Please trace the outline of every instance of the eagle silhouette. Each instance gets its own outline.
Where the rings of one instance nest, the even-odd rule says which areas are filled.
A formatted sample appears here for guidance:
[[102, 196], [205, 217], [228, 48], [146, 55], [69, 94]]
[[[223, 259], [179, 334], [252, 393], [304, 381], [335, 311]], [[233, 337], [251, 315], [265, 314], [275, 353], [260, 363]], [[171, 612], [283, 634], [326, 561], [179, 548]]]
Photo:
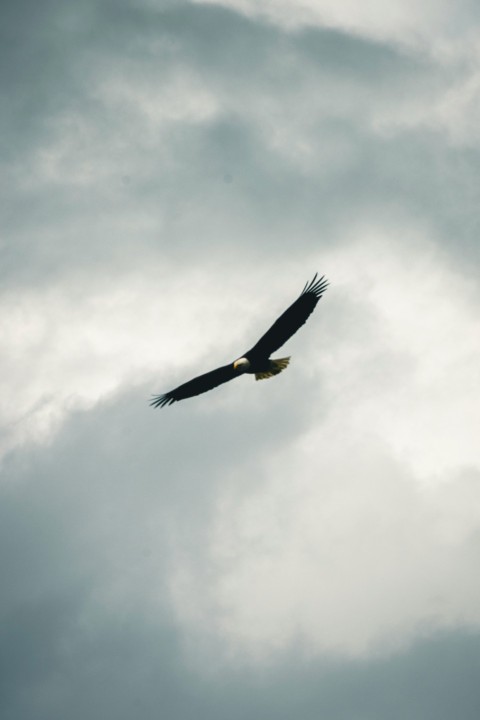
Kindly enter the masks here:
[[256, 380], [270, 378], [282, 372], [289, 363], [290, 357], [273, 359], [269, 356], [284, 344], [306, 321], [313, 311], [329, 284], [324, 275], [318, 279], [316, 273], [314, 278], [306, 284], [300, 295], [274, 323], [270, 328], [250, 350], [231, 363], [208, 372], [189, 381], [166, 393], [153, 396], [150, 403], [153, 407], [160, 407], [204, 393], [220, 385], [236, 378], [246, 373], [255, 375]]

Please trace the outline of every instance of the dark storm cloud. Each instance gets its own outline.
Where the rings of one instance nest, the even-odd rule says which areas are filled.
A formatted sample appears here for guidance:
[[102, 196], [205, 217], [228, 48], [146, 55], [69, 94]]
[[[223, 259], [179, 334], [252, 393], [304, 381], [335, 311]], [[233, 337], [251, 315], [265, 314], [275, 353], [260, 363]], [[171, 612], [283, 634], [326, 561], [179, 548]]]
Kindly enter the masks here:
[[[423, 59], [409, 57], [388, 47], [332, 31], [310, 30], [291, 34], [248, 20], [223, 8], [164, 4], [86, 3], [74, 11], [60, 2], [8, 4], [3, 51], [5, 110], [3, 124], [6, 244], [2, 263], [4, 282], [44, 281], [68, 266], [102, 268], [122, 265], [135, 247], [161, 262], [183, 262], [209, 252], [237, 254], [245, 258], [274, 250], [279, 257], [289, 255], [300, 242], [306, 250], [339, 242], [353, 222], [379, 219], [395, 225], [406, 212], [433, 225], [453, 251], [462, 246], [462, 256], [476, 257], [476, 192], [471, 180], [478, 172], [478, 156], [445, 144], [443, 134], [427, 128], [402, 130], [393, 136], [376, 132], [371, 123], [371, 109], [393, 106], [403, 97], [424, 99], [449, 82], [451, 77]], [[133, 91], [140, 83], [160, 111], [170, 103], [161, 89], [181, 72], [190, 78], [191, 87], [207, 92], [217, 103], [212, 117], [159, 121], [158, 132], [146, 130], [141, 100], [134, 95], [112, 100], [109, 89], [121, 85]], [[308, 143], [310, 162], [305, 168], [295, 144]], [[53, 179], [44, 169], [51, 156], [58, 164]], [[271, 142], [272, 132], [285, 132], [279, 146]]]
[[206, 544], [217, 485], [227, 482], [232, 470], [248, 484], [263, 482], [262, 461], [287, 433], [297, 432], [302, 424], [277, 408], [278, 425], [269, 424], [266, 409], [250, 415], [250, 425], [230, 407], [228, 423], [220, 430], [213, 414], [200, 407], [189, 413], [154, 414], [136, 404], [137, 395], [128, 394], [87, 413], [74, 415], [50, 447], [25, 449], [10, 456], [5, 468], [0, 515], [2, 584], [1, 619], [1, 716], [7, 720], [82, 718], [168, 717], [172, 719], [261, 717], [265, 719], [328, 716], [343, 718], [411, 718], [450, 720], [453, 714], [463, 720], [475, 719], [479, 701], [477, 675], [480, 668], [479, 635], [457, 632], [419, 641], [408, 650], [384, 658], [354, 662], [308, 658], [301, 646], [294, 645], [266, 667], [253, 670], [233, 664], [220, 667], [217, 643], [202, 651], [203, 670], [185, 653], [185, 635], [175, 619], [168, 589], [172, 537], [182, 538], [183, 551], [196, 556], [196, 563], [206, 563], [201, 547]]
[[262, 459], [257, 455], [267, 453], [284, 435], [302, 427], [301, 417], [278, 404], [278, 425], [269, 423], [269, 414], [260, 408], [249, 420], [226, 409], [229, 421], [220, 429], [215, 415], [199, 406], [198, 413], [173, 413], [163, 417], [138, 401], [137, 393], [91, 412], [75, 414], [51, 447], [15, 453], [4, 464], [0, 509], [0, 558], [2, 585], [1, 615], [2, 717], [59, 717], [71, 706], [72, 716], [127, 717], [136, 709], [153, 716], [160, 708], [171, 717], [193, 717], [198, 699], [191, 698], [193, 680], [180, 656], [181, 640], [173, 620], [165, 581], [169, 570], [172, 536], [201, 563], [205, 563], [201, 546], [206, 544], [217, 484], [226, 484], [233, 473], [242, 475], [246, 488], [262, 480]]

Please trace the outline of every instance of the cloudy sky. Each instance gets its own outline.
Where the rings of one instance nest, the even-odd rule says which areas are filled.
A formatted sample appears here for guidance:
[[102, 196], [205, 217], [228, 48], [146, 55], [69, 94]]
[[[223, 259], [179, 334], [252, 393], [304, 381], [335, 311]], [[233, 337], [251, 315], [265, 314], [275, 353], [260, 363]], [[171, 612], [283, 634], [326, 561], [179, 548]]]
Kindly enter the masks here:
[[[480, 224], [480, 6], [471, 0], [365, 0], [230, 0], [183, 2], [171, 0], [8, 0], [2, 4], [1, 62], [0, 454], [0, 716], [6, 720], [205, 719], [474, 720], [480, 707], [480, 360]], [[296, 297], [317, 270], [332, 282], [311, 319], [280, 353], [293, 355], [288, 371], [261, 384], [246, 376], [208, 394], [161, 410], [150, 409], [147, 398], [239, 356]]]

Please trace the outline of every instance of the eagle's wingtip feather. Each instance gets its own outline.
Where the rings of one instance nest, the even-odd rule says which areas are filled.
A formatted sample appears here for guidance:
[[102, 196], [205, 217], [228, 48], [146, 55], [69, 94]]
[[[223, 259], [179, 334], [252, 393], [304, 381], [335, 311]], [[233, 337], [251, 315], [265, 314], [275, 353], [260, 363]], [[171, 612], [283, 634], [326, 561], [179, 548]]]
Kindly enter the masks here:
[[171, 396], [167, 392], [167, 394], [153, 396], [150, 402], [150, 406], [155, 408], [162, 407], [173, 404], [175, 402], [175, 398]]
[[302, 295], [310, 293], [315, 295], [318, 300], [329, 285], [329, 281], [325, 279], [325, 274], [318, 278], [318, 273], [315, 274], [311, 281], [307, 282], [301, 294]]

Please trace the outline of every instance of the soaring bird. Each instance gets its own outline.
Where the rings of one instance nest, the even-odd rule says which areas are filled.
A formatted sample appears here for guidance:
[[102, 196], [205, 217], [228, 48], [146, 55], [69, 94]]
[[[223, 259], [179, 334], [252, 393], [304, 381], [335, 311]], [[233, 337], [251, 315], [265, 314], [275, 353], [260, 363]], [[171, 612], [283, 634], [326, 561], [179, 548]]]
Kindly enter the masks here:
[[284, 344], [306, 321], [313, 311], [328, 285], [323, 275], [319, 280], [316, 273], [314, 278], [306, 284], [300, 295], [274, 323], [270, 328], [250, 350], [231, 363], [201, 375], [164, 394], [153, 396], [150, 405], [157, 407], [174, 404], [174, 402], [201, 394], [210, 390], [217, 386], [247, 373], [255, 375], [256, 380], [269, 378], [278, 374], [288, 366], [291, 357], [273, 359], [269, 356]]

